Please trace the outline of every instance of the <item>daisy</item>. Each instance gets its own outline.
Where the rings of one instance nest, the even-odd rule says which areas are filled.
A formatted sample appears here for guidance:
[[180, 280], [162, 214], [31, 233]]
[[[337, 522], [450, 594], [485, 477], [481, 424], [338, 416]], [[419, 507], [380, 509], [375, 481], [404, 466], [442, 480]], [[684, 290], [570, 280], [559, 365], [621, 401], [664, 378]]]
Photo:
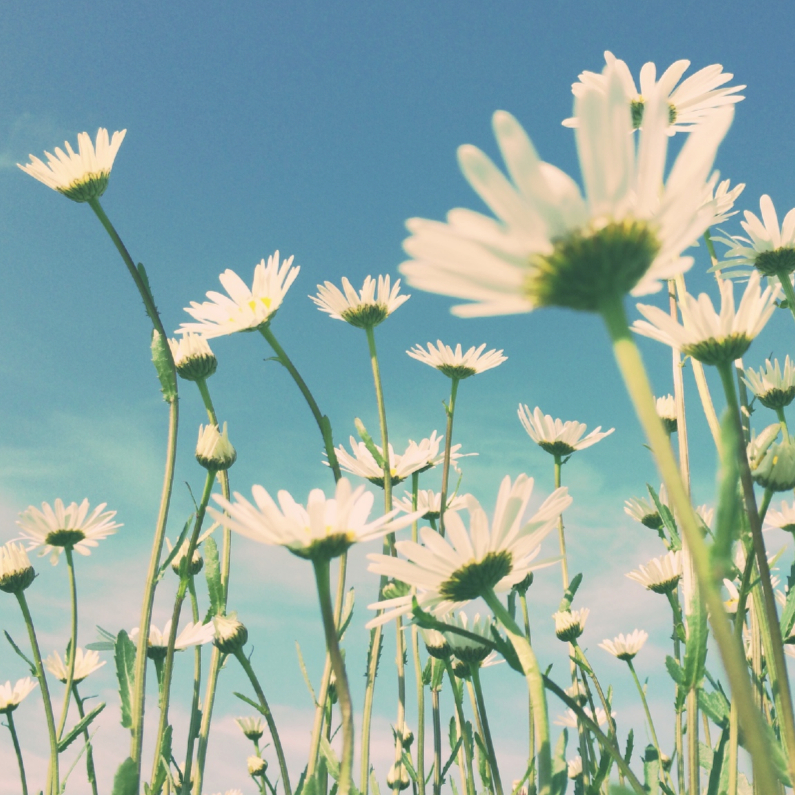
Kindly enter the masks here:
[[0, 547], [0, 590], [9, 593], [19, 593], [25, 590], [33, 581], [36, 575], [24, 547], [20, 543], [10, 542]]
[[754, 266], [762, 275], [788, 277], [795, 269], [795, 208], [791, 209], [786, 215], [780, 228], [777, 213], [769, 195], [763, 195], [760, 200], [761, 220], [751, 211], [744, 211], [745, 220], [740, 223], [749, 237], [735, 236], [719, 237], [715, 238], [729, 247], [726, 255], [731, 261], [722, 262], [720, 267], [747, 265]]
[[558, 639], [563, 641], [570, 642], [574, 641], [582, 635], [586, 621], [590, 612], [588, 608], [582, 608], [584, 609], [573, 611], [568, 610], [555, 612], [552, 616], [555, 622], [555, 632]]
[[770, 525], [795, 534], [795, 504], [790, 504], [785, 501], [781, 501], [781, 511], [770, 509], [766, 512], [765, 521]]
[[453, 314], [469, 317], [528, 312], [540, 306], [554, 305], [589, 311], [605, 311], [628, 292], [640, 295], [660, 290], [661, 282], [689, 269], [693, 260], [679, 255], [702, 235], [713, 219], [714, 207], [702, 205], [715, 153], [733, 118], [732, 107], [718, 109], [687, 139], [664, 185], [668, 119], [667, 96], [657, 93], [646, 102], [639, 145], [622, 131], [631, 128], [630, 110], [619, 75], [613, 66], [604, 70], [605, 91], [587, 90], [575, 99], [575, 113], [581, 119], [576, 135], [585, 189], [584, 198], [574, 181], [554, 166], [540, 161], [524, 130], [510, 114], [499, 110], [494, 116], [494, 130], [511, 182], [483, 152], [469, 145], [459, 148], [459, 163], [470, 184], [496, 215], [496, 219], [465, 209], [451, 210], [445, 223], [415, 218], [406, 222], [411, 235], [403, 244], [412, 259], [399, 267], [409, 283], [423, 290], [470, 300], [470, 304], [453, 307]]
[[[100, 662], [98, 652], [93, 650], [85, 651], [78, 646], [76, 653], [74, 668], [73, 683], [78, 684], [94, 672], [106, 664], [105, 660]], [[68, 679], [68, 665], [66, 660], [62, 660], [58, 652], [54, 651], [45, 661], [46, 668], [62, 683], [66, 683]]]
[[[621, 80], [632, 115], [632, 127], [638, 129], [644, 119], [644, 110], [650, 97], [660, 94], [667, 99], [668, 113], [668, 135], [673, 135], [677, 132], [690, 132], [718, 108], [741, 101], [744, 97], [736, 94], [747, 86], [722, 87], [733, 78], [733, 74], [723, 72], [723, 67], [718, 64], [705, 67], [692, 75], [677, 86], [678, 82], [691, 64], [688, 60], [675, 61], [656, 81], [656, 65], [648, 61], [641, 69], [639, 91], [626, 63], [608, 51], [604, 52], [606, 64], [615, 68]], [[590, 90], [606, 92], [607, 87], [604, 75], [585, 71], [579, 75], [579, 82], [572, 85], [572, 93], [578, 97]], [[576, 116], [563, 121], [563, 125], [569, 127], [579, 127], [579, 120]]]
[[537, 406], [531, 415], [528, 405], [519, 404], [518, 415], [520, 422], [532, 440], [548, 453], [557, 456], [567, 456], [578, 450], [582, 450], [595, 444], [614, 432], [614, 428], [601, 434], [601, 425], [587, 436], [582, 438], [587, 428], [585, 424], [574, 421], [563, 422], [559, 419], [554, 419], [549, 415], [544, 415]]
[[661, 420], [666, 431], [669, 435], [677, 431], [677, 413], [674, 396], [669, 394], [656, 399], [656, 411]]
[[581, 776], [583, 772], [583, 765], [581, 756], [576, 757], [567, 761], [567, 774], [568, 778], [573, 780]]
[[484, 343], [477, 348], [471, 347], [463, 354], [461, 344], [456, 345], [455, 351], [450, 347], [437, 340], [437, 348], [431, 343], [427, 343], [427, 351], [418, 345], [406, 353], [411, 357], [435, 368], [450, 378], [460, 380], [467, 378], [498, 366], [507, 360], [502, 351], [493, 349], [483, 354], [486, 344]]
[[733, 291], [733, 281], [725, 280], [720, 281], [721, 303], [720, 316], [715, 310], [709, 297], [702, 292], [697, 299], [687, 293], [680, 297], [681, 324], [661, 309], [653, 306], [638, 304], [637, 308], [646, 319], [635, 321], [632, 327], [637, 333], [660, 341], [705, 364], [718, 365], [729, 363], [742, 356], [773, 314], [781, 290], [778, 285], [760, 290], [760, 273], [755, 272], [750, 278], [739, 307], [736, 312]]
[[[177, 636], [174, 645], [175, 651], [181, 651], [190, 646], [203, 645], [212, 642], [215, 630], [213, 621], [204, 624], [189, 622]], [[161, 659], [165, 657], [167, 650], [169, 637], [173, 620], [169, 619], [161, 632], [157, 627], [151, 624], [149, 632], [147, 655], [150, 659]], [[129, 632], [129, 639], [134, 641], [138, 634], [140, 628], [136, 627]]]
[[[513, 484], [508, 476], [502, 480], [491, 528], [486, 513], [474, 497], [468, 496], [469, 531], [458, 513], [446, 514], [446, 533], [444, 537], [427, 527], [420, 528], [421, 544], [406, 540], [396, 542], [396, 550], [408, 560], [371, 553], [369, 571], [396, 579], [417, 588], [416, 597], [420, 606], [441, 616], [488, 591], [507, 591], [534, 569], [556, 561], [532, 564], [540, 550], [540, 543], [553, 528], [559, 516], [572, 501], [565, 487], [556, 489], [526, 523], [522, 519], [532, 494], [533, 479], [522, 473]], [[370, 609], [386, 611], [368, 623], [369, 628], [411, 611], [413, 595], [409, 594], [369, 605]]]
[[377, 281], [368, 275], [360, 292], [356, 292], [347, 278], [343, 277], [342, 282], [344, 292], [328, 281], [318, 286], [318, 296], [309, 296], [320, 310], [329, 314], [332, 318], [342, 320], [358, 328], [372, 328], [378, 325], [409, 299], [410, 295], [398, 295], [400, 287], [400, 279], [396, 280], [394, 286], [390, 288], [390, 276], [379, 276]]
[[219, 279], [229, 296], [212, 291], [207, 293], [208, 301], [201, 304], [194, 302], [186, 310], [198, 323], [182, 323], [177, 333], [183, 334], [194, 332], [206, 338], [212, 338], [242, 331], [252, 331], [266, 325], [271, 321], [300, 270], [298, 266], [292, 266], [293, 256], [280, 263], [278, 250], [268, 258], [267, 266], [264, 259], [255, 267], [253, 283], [250, 289], [236, 273], [229, 269], [220, 275]]
[[641, 584], [649, 590], [659, 594], [668, 594], [675, 590], [682, 575], [681, 551], [671, 552], [664, 556], [652, 559], [644, 566], [640, 566], [638, 570], [627, 573], [627, 577]]
[[710, 226], [714, 226], [718, 224], [723, 223], [731, 217], [737, 214], [737, 211], [732, 211], [736, 200], [743, 191], [745, 187], [744, 183], [737, 184], [734, 188], [730, 188], [730, 179], [722, 180], [716, 187], [710, 189], [705, 193], [704, 204], [712, 206], [713, 216]]
[[757, 437], [753, 438], [747, 447], [747, 455], [752, 477], [754, 481], [766, 489], [776, 492], [784, 492], [795, 488], [795, 439], [786, 434], [780, 442], [774, 441], [778, 433], [779, 425], [774, 424], [767, 428]]
[[[648, 501], [644, 498], [631, 498], [625, 502], [625, 513], [652, 530], [659, 530], [663, 525], [663, 520], [656, 506], [652, 502]], [[664, 486], [661, 486], [659, 496], [661, 503], [664, 503], [666, 498]]]
[[41, 548], [40, 557], [50, 553], [52, 565], [56, 565], [63, 548], [69, 548], [82, 555], [86, 556], [90, 554], [90, 549], [97, 546], [99, 541], [114, 533], [123, 525], [111, 521], [117, 511], [102, 512], [107, 504], [103, 503], [98, 506], [89, 514], [89, 503], [86, 498], [79, 506], [75, 501], [66, 508], [61, 499], [56, 499], [54, 509], [47, 503], [42, 503], [41, 511], [32, 506], [22, 513], [17, 523], [22, 529], [23, 534], [19, 540], [28, 542], [27, 551]]
[[475, 640], [453, 632], [442, 632], [449, 647], [454, 655], [462, 662], [468, 664], [482, 664], [491, 653], [494, 640], [492, 629], [494, 622], [490, 616], [482, 617], [477, 613], [471, 621], [464, 612], [460, 612], [456, 615], [451, 615], [444, 618], [444, 622], [484, 638], [489, 644], [480, 643]]
[[355, 543], [368, 541], [405, 527], [419, 517], [418, 512], [393, 520], [400, 511], [396, 509], [374, 521], [367, 522], [375, 497], [361, 485], [353, 491], [347, 478], [341, 478], [337, 485], [334, 499], [327, 499], [321, 489], [314, 489], [310, 492], [306, 508], [296, 502], [288, 492], [283, 490], [278, 492], [278, 506], [262, 486], [256, 485], [251, 488], [255, 506], [236, 492], [234, 504], [217, 494], [212, 497], [228, 515], [210, 507], [206, 510], [220, 524], [261, 543], [285, 546], [295, 555], [311, 560], [338, 557]]
[[213, 472], [228, 470], [234, 463], [236, 459], [236, 451], [229, 441], [227, 424], [225, 421], [222, 433], [215, 424], [200, 426], [198, 440], [195, 455], [197, 460], [201, 466]]
[[778, 360], [771, 361], [767, 358], [764, 368], [760, 368], [758, 373], [750, 368], [746, 369], [743, 379], [757, 399], [766, 407], [774, 410], [782, 409], [790, 404], [795, 398], [795, 367], [787, 354], [782, 372]]
[[247, 769], [250, 776], [255, 777], [265, 777], [268, 765], [268, 761], [257, 755], [252, 755], [247, 758]]
[[451, 656], [452, 650], [447, 640], [446, 635], [439, 631], [434, 629], [428, 629], [420, 627], [420, 631], [428, 653], [432, 657], [436, 659], [445, 660]]
[[22, 700], [24, 700], [36, 686], [37, 682], [29, 677], [18, 680], [12, 688], [9, 680], [4, 685], [0, 685], [0, 714], [7, 714], [15, 710]]
[[204, 336], [188, 332], [183, 335], [179, 340], [169, 338], [169, 344], [178, 374], [185, 380], [196, 381], [202, 381], [214, 374], [217, 368], [217, 360]]
[[[424, 438], [419, 444], [410, 439], [404, 454], [396, 455], [392, 446], [388, 445], [391, 482], [393, 486], [401, 482], [414, 472], [423, 472], [444, 461], [444, 454], [440, 449], [444, 436], [439, 436], [435, 430], [429, 438]], [[375, 485], [384, 487], [384, 470], [375, 459], [364, 442], [357, 442], [352, 435], [349, 439], [351, 454], [341, 445], [335, 449], [338, 462], [343, 471], [365, 478]], [[458, 452], [462, 445], [458, 444], [451, 447], [451, 461], [455, 462], [465, 455]], [[375, 445], [379, 455], [383, 456], [383, 450], [379, 445]]]
[[[577, 728], [578, 724], [578, 716], [573, 710], [569, 709], [565, 713], [561, 715], [554, 721], [555, 725], [571, 728]], [[599, 726], [601, 726], [607, 723], [607, 714], [601, 707], [597, 707], [595, 713], [588, 708], [583, 709], [586, 716]], [[615, 717], [616, 713], [612, 712], [610, 717]]]
[[612, 640], [606, 639], [598, 645], [601, 648], [621, 660], [628, 661], [633, 659], [643, 646], [648, 638], [648, 634], [645, 631], [636, 629], [634, 632], [628, 635], [621, 634]]
[[261, 738], [264, 732], [264, 725], [262, 719], [258, 717], [242, 717], [234, 719], [235, 721], [247, 739], [251, 740], [255, 742]]
[[[429, 521], [438, 519], [441, 512], [441, 493], [430, 490], [418, 490], [417, 497], [417, 510], [424, 512], [422, 518]], [[445, 516], [450, 511], [458, 511], [465, 507], [468, 495], [456, 495], [448, 499], [445, 511]], [[407, 513], [413, 512], [413, 494], [406, 492], [404, 498], [395, 498], [393, 502], [395, 506]]]
[[105, 191], [116, 155], [127, 131], [125, 130], [115, 132], [109, 141], [107, 128], [99, 128], [95, 146], [87, 132], [78, 134], [78, 153], [74, 152], [69, 142], [65, 142], [66, 153], [58, 147], [55, 148], [55, 156], [45, 151], [48, 163], [45, 163], [31, 154], [29, 165], [17, 164], [19, 168], [46, 185], [76, 202], [88, 202], [98, 199]]

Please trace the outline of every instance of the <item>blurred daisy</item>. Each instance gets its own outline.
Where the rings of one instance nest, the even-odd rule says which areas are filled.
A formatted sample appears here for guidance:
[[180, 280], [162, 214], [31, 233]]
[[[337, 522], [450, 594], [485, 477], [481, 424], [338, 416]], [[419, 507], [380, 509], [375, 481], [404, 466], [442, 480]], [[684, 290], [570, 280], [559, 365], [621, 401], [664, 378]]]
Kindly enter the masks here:
[[368, 275], [361, 290], [358, 294], [346, 277], [342, 278], [343, 292], [331, 282], [326, 281], [323, 286], [318, 285], [318, 295], [310, 297], [320, 310], [329, 314], [332, 318], [342, 320], [358, 328], [372, 328], [378, 325], [410, 298], [408, 295], [399, 295], [400, 279], [396, 280], [395, 284], [390, 289], [390, 276], [379, 276], [377, 281]]
[[228, 269], [218, 277], [229, 296], [212, 291], [206, 294], [210, 300], [201, 304], [192, 301], [190, 307], [185, 309], [198, 323], [182, 323], [177, 333], [183, 334], [194, 332], [208, 339], [243, 331], [253, 331], [269, 323], [279, 308], [289, 288], [297, 276], [300, 268], [292, 265], [292, 256], [280, 263], [278, 250], [268, 258], [267, 266], [264, 259], [255, 267], [253, 283], [250, 289], [234, 271]]
[[648, 638], [648, 634], [645, 631], [636, 629], [633, 633], [627, 635], [621, 634], [612, 640], [606, 639], [598, 646], [622, 661], [631, 661], [637, 654], [643, 646]]
[[654, 558], [645, 565], [641, 565], [638, 570], [627, 573], [627, 577], [641, 584], [649, 590], [659, 594], [667, 594], [672, 592], [677, 586], [682, 575], [681, 552], [675, 551], [661, 557]]
[[235, 719], [235, 723], [239, 726], [246, 738], [255, 742], [261, 738], [264, 732], [264, 724], [261, 718], [257, 717], [243, 717]]
[[590, 612], [588, 608], [572, 611], [568, 610], [564, 611], [559, 611], [551, 615], [555, 623], [555, 632], [558, 639], [567, 642], [572, 642], [582, 635], [586, 621]]
[[777, 511], [771, 508], [767, 512], [765, 518], [766, 523], [770, 525], [795, 534], [795, 504], [791, 504], [786, 501], [781, 501], [781, 510]]
[[[663, 520], [656, 506], [652, 502], [642, 498], [631, 498], [625, 502], [625, 512], [630, 516], [647, 527], [654, 530], [659, 530], [663, 525]], [[659, 494], [660, 503], [664, 503], [666, 498], [665, 493], [664, 486], [661, 486]]]
[[[437, 520], [441, 512], [441, 493], [430, 490], [418, 490], [417, 497], [417, 511], [424, 511], [422, 518], [426, 520]], [[448, 499], [445, 512], [462, 510], [466, 504], [467, 495], [455, 495]], [[395, 506], [407, 513], [413, 512], [413, 494], [406, 492], [404, 498], [395, 498], [393, 502]]]
[[[105, 661], [100, 661], [98, 652], [91, 650], [85, 651], [78, 646], [76, 653], [73, 680], [74, 684], [78, 684], [94, 672], [106, 664]], [[62, 660], [58, 652], [54, 651], [45, 661], [45, 667], [60, 681], [65, 684], [68, 679], [68, 664], [66, 660]]]
[[757, 372], [750, 368], [746, 368], [743, 379], [757, 399], [766, 407], [774, 410], [786, 407], [795, 399], [795, 369], [789, 355], [786, 355], [783, 372], [777, 359], [772, 362], [767, 358], [764, 367]]
[[544, 415], [537, 406], [531, 414], [529, 406], [520, 404], [518, 411], [518, 416], [522, 425], [532, 440], [548, 453], [558, 456], [567, 456], [578, 450], [582, 450], [595, 444], [614, 432], [614, 428], [601, 434], [601, 425], [583, 438], [583, 435], [588, 428], [585, 424], [574, 421], [563, 422], [559, 419], [554, 419], [549, 415]]
[[775, 441], [781, 427], [777, 422], [765, 428], [758, 436], [752, 436], [751, 442], [747, 446], [747, 455], [752, 477], [756, 483], [775, 492], [784, 492], [795, 488], [795, 439], [785, 434], [781, 441]]
[[169, 339], [169, 344], [178, 374], [186, 380], [195, 381], [204, 380], [214, 374], [217, 368], [217, 360], [205, 338], [201, 335], [188, 332], [179, 339]]
[[66, 153], [58, 147], [55, 148], [55, 156], [46, 151], [47, 164], [30, 154], [30, 163], [25, 165], [17, 164], [20, 168], [31, 176], [75, 202], [86, 202], [99, 198], [106, 189], [115, 157], [127, 131], [114, 132], [110, 141], [107, 129], [99, 127], [95, 146], [87, 132], [78, 134], [78, 153], [74, 152], [69, 142], [65, 142]]
[[[689, 132], [706, 119], [718, 108], [741, 101], [744, 97], [736, 94], [747, 86], [724, 87], [733, 78], [733, 74], [723, 72], [723, 66], [716, 64], [705, 67], [679, 83], [681, 78], [690, 65], [689, 60], [680, 60], [673, 63], [657, 81], [655, 64], [649, 61], [641, 68], [639, 90], [626, 63], [608, 51], [604, 51], [606, 65], [614, 67], [620, 78], [631, 110], [633, 128], [638, 129], [644, 120], [644, 111], [649, 98], [658, 94], [667, 98], [668, 114], [668, 134], [673, 135], [677, 132]], [[577, 98], [590, 89], [606, 93], [607, 85], [604, 75], [585, 71], [579, 75], [579, 82], [572, 84], [572, 92]], [[564, 120], [563, 125], [569, 127], [579, 127], [579, 118], [575, 117]]]
[[432, 343], [427, 343], [427, 351], [418, 345], [406, 352], [410, 357], [434, 367], [450, 378], [461, 380], [480, 373], [498, 366], [507, 360], [502, 351], [493, 349], [483, 354], [486, 344], [484, 343], [477, 348], [473, 346], [463, 353], [461, 345], [457, 344], [455, 350], [438, 340], [435, 348]]
[[361, 485], [353, 491], [347, 478], [341, 478], [337, 484], [334, 498], [328, 500], [322, 490], [314, 489], [310, 492], [306, 508], [296, 502], [286, 490], [278, 491], [278, 506], [264, 488], [258, 485], [251, 487], [255, 506], [236, 492], [234, 504], [216, 494], [212, 497], [228, 515], [208, 506], [207, 512], [221, 525], [261, 543], [285, 546], [295, 555], [312, 560], [339, 556], [355, 543], [368, 541], [403, 528], [419, 517], [419, 512], [393, 519], [400, 511], [396, 509], [374, 521], [367, 522], [375, 497]]
[[[213, 622], [209, 622], [205, 624], [189, 622], [177, 636], [175, 640], [175, 651], [182, 651], [190, 646], [203, 645], [212, 642], [215, 630]], [[166, 655], [172, 620], [169, 618], [161, 632], [155, 625], [150, 625], [147, 654], [150, 659], [162, 659]], [[129, 634], [130, 640], [135, 641], [139, 632], [139, 627], [134, 627]]]
[[6, 714], [15, 710], [22, 700], [24, 700], [36, 686], [37, 682], [29, 677], [18, 680], [12, 688], [9, 680], [4, 685], [0, 685], [0, 714]]
[[45, 502], [40, 510], [32, 506], [22, 513], [17, 523], [21, 527], [23, 535], [18, 539], [28, 542], [27, 551], [41, 548], [40, 557], [50, 553], [52, 565], [57, 564], [61, 551], [67, 547], [84, 556], [89, 555], [92, 547], [98, 546], [98, 542], [115, 533], [122, 525], [111, 521], [116, 514], [115, 510], [102, 513], [107, 504], [103, 503], [98, 506], [89, 514], [89, 503], [86, 498], [79, 506], [75, 501], [65, 508], [61, 499], [55, 499], [54, 508]]
[[[507, 591], [534, 569], [555, 561], [532, 565], [540, 550], [540, 543], [554, 527], [558, 517], [571, 502], [566, 487], [555, 490], [527, 523], [522, 520], [532, 494], [533, 479], [521, 473], [513, 484], [508, 476], [502, 480], [491, 528], [486, 513], [474, 497], [468, 496], [466, 508], [469, 514], [469, 531], [458, 513], [446, 514], [446, 533], [444, 537], [427, 527], [420, 528], [421, 544], [406, 540], [396, 542], [396, 551], [409, 560], [371, 553], [369, 571], [395, 579], [417, 588], [416, 597], [420, 606], [441, 615], [480, 596], [488, 590]], [[367, 626], [371, 627], [411, 611], [413, 596], [409, 594], [369, 605], [370, 609], [385, 610], [383, 614], [370, 621]]]
[[[467, 664], [482, 664], [493, 650], [491, 646], [453, 632], [446, 631], [442, 633], [454, 655], [461, 661]], [[494, 624], [493, 619], [489, 616], [482, 617], [477, 613], [471, 621], [464, 612], [460, 612], [456, 615], [451, 614], [443, 619], [445, 623], [467, 631], [482, 638], [490, 644], [494, 644], [494, 636], [491, 629]]]
[[0, 590], [9, 593], [19, 593], [25, 590], [32, 583], [36, 576], [25, 549], [22, 545], [14, 542], [9, 542], [0, 548]]
[[420, 628], [420, 633], [422, 637], [429, 655], [436, 659], [446, 660], [451, 656], [452, 650], [445, 635], [440, 631], [433, 629]]
[[736, 312], [733, 291], [733, 282], [725, 279], [720, 282], [721, 302], [720, 316], [715, 310], [709, 297], [702, 292], [697, 299], [687, 293], [680, 297], [679, 305], [682, 317], [682, 325], [659, 307], [638, 304], [637, 308], [647, 320], [636, 320], [632, 327], [637, 333], [660, 341], [705, 364], [718, 365], [731, 362], [743, 355], [768, 321], [776, 307], [775, 301], [780, 295], [780, 289], [778, 285], [760, 290], [760, 273], [755, 272], [750, 278], [739, 307]]
[[569, 779], [575, 779], [583, 775], [583, 767], [582, 758], [579, 756], [567, 761], [567, 775]]
[[734, 582], [724, 577], [723, 582], [724, 586], [728, 592], [729, 596], [728, 600], [724, 600], [724, 607], [727, 613], [736, 613], [739, 605], [739, 591]]
[[730, 180], [727, 179], [722, 181], [714, 188], [710, 186], [705, 195], [704, 200], [704, 204], [712, 207], [713, 216], [710, 226], [714, 226], [718, 224], [723, 223], [731, 217], [737, 214], [737, 211], [733, 211], [734, 204], [739, 196], [743, 191], [745, 187], [744, 183], [737, 184], [734, 188], [730, 188]]
[[666, 431], [669, 435], [677, 431], [677, 414], [674, 396], [670, 394], [656, 399], [656, 411], [661, 420]]
[[[577, 728], [578, 722], [577, 714], [569, 708], [565, 713], [561, 715], [554, 721], [555, 725], [571, 728]], [[583, 710], [587, 717], [594, 721], [599, 727], [607, 723], [607, 714], [601, 707], [597, 707], [595, 713], [588, 708]], [[615, 717], [616, 713], [612, 712], [610, 717]]]

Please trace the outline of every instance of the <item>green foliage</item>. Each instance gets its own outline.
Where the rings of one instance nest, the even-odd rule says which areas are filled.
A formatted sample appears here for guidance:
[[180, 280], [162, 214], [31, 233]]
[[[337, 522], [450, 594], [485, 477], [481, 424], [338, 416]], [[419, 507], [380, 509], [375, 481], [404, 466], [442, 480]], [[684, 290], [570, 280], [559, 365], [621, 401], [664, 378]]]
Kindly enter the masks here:
[[137, 795], [138, 791], [138, 777], [135, 763], [132, 758], [128, 757], [120, 766], [117, 770], [115, 776], [111, 795]]
[[559, 605], [558, 612], [565, 612], [569, 611], [577, 591], [582, 581], [583, 575], [579, 573], [572, 578], [568, 587]]
[[739, 532], [738, 516], [743, 512], [739, 490], [739, 468], [737, 454], [739, 442], [738, 433], [731, 413], [726, 411], [721, 421], [721, 434], [722, 448], [717, 476], [718, 486], [718, 494], [714, 543], [711, 548], [711, 558], [716, 577], [721, 579], [728, 576], [733, 567], [732, 549]]
[[161, 391], [166, 402], [171, 403], [177, 399], [176, 373], [167, 340], [157, 330], [153, 330], [151, 346], [152, 358], [161, 386]]
[[58, 742], [58, 752], [61, 753], [82, 733], [86, 730], [91, 723], [105, 708], [106, 704], [103, 702], [88, 713]]
[[684, 678], [683, 687], [688, 691], [699, 686], [704, 676], [707, 651], [708, 630], [707, 623], [706, 606], [697, 593], [693, 597], [688, 625], [690, 630], [686, 645], [684, 664]]
[[668, 538], [661, 528], [658, 532], [661, 538], [671, 550], [679, 550], [682, 546], [681, 541], [673, 514], [667, 506], [659, 500], [659, 495], [651, 485], [647, 484], [648, 491], [663, 522], [663, 528], [668, 531]]
[[564, 795], [566, 791], [568, 783], [568, 770], [565, 755], [568, 738], [568, 731], [563, 729], [556, 746], [552, 761], [552, 770], [551, 791], [552, 795]]
[[172, 755], [172, 728], [169, 724], [164, 730], [159, 753], [159, 764], [157, 769], [157, 773], [152, 783], [150, 792], [154, 795], [158, 795], [165, 783], [166, 779], [169, 774], [169, 761]]
[[5, 637], [15, 652], [29, 667], [31, 675], [35, 677], [37, 673], [35, 664], [25, 655], [14, 641], [8, 632], [4, 630]]
[[114, 654], [121, 706], [121, 725], [125, 728], [132, 729], [132, 711], [131, 707], [133, 695], [135, 688], [135, 668], [136, 646], [129, 638], [125, 630], [121, 630], [116, 638]]
[[216, 542], [211, 536], [204, 541], [204, 569], [210, 603], [207, 620], [212, 616], [221, 615], [225, 612], [225, 601], [223, 585], [221, 579], [220, 561]]
[[348, 627], [352, 619], [355, 600], [355, 591], [352, 586], [347, 592], [344, 603], [339, 627], [337, 631], [338, 641], [341, 642]]

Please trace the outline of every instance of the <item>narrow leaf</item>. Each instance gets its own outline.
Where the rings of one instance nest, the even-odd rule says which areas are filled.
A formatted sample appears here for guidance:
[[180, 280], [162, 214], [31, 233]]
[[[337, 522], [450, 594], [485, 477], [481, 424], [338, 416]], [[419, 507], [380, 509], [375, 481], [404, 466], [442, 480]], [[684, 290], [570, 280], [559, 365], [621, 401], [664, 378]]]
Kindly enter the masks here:
[[317, 698], [309, 677], [299, 643], [296, 640], [296, 647], [298, 656], [299, 666], [313, 701], [316, 707], [318, 706]]
[[579, 573], [573, 577], [565, 593], [558, 609], [559, 612], [565, 612], [569, 611], [575, 595], [582, 581], [583, 575]]
[[[663, 522], [664, 528], [668, 531], [671, 541], [671, 547], [674, 551], [681, 549], [681, 542], [675, 520], [669, 508], [660, 500], [658, 495], [654, 488], [649, 484], [647, 484], [648, 491], [652, 499]], [[660, 535], [665, 540], [664, 533]]]
[[386, 464], [384, 456], [376, 447], [372, 439], [363, 423], [359, 418], [355, 418], [355, 425], [357, 432], [364, 443], [368, 451], [370, 452], [378, 466], [383, 470]]
[[172, 403], [177, 396], [176, 376], [170, 351], [168, 347], [168, 342], [157, 330], [153, 330], [151, 347], [153, 363], [155, 367], [165, 402]]
[[88, 713], [58, 742], [58, 752], [61, 753], [86, 729], [97, 715], [105, 708], [106, 704], [103, 702]]
[[30, 669], [31, 675], [35, 677], [37, 674], [35, 665], [21, 650], [14, 641], [8, 632], [4, 630], [5, 637], [16, 653], [22, 660], [26, 662]]
[[715, 576], [721, 579], [728, 575], [733, 566], [732, 556], [731, 552], [739, 531], [738, 518], [741, 512], [738, 487], [739, 481], [739, 467], [736, 453], [738, 442], [738, 433], [730, 413], [727, 409], [721, 421], [721, 451], [718, 473], [718, 503], [716, 513], [715, 540], [711, 548], [711, 555]]
[[552, 762], [552, 773], [551, 792], [555, 795], [564, 795], [568, 782], [568, 770], [565, 755], [568, 738], [568, 733], [566, 729], [563, 729], [556, 746]]
[[688, 621], [689, 634], [687, 639], [684, 663], [684, 686], [688, 691], [700, 685], [703, 678], [706, 659], [708, 634], [706, 608], [704, 602], [695, 594], [692, 602], [690, 615]]
[[328, 771], [335, 780], [339, 780], [340, 772], [340, 763], [334, 751], [325, 736], [322, 736], [320, 743], [320, 751], [326, 762]]
[[132, 713], [131, 706], [135, 685], [135, 665], [136, 649], [135, 645], [129, 638], [125, 630], [121, 630], [116, 638], [115, 651], [115, 660], [121, 707], [121, 723], [124, 728], [132, 728]]
[[210, 610], [213, 616], [218, 615], [222, 615], [225, 609], [224, 591], [221, 579], [220, 565], [216, 541], [210, 536], [204, 541], [204, 568], [210, 602]]

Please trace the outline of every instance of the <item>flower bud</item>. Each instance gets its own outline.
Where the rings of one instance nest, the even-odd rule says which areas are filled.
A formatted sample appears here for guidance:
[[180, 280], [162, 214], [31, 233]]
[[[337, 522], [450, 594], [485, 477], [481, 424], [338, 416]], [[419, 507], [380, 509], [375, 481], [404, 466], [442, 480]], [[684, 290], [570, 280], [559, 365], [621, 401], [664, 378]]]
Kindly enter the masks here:
[[775, 492], [789, 491], [795, 488], [795, 441], [789, 436], [780, 442], [771, 444], [769, 448], [761, 455], [752, 450], [755, 446], [753, 441], [749, 446], [749, 462], [753, 479], [762, 486]]
[[405, 767], [402, 763], [397, 763], [392, 765], [387, 775], [387, 784], [392, 790], [396, 787], [400, 790], [407, 789], [411, 784], [408, 773]]
[[188, 332], [179, 339], [168, 339], [177, 372], [184, 380], [195, 381], [204, 380], [214, 374], [217, 368], [217, 360], [205, 338], [201, 335]]
[[519, 582], [513, 585], [512, 590], [523, 596], [526, 595], [527, 591], [533, 583], [534, 579], [534, 573], [531, 571]]
[[211, 471], [223, 471], [229, 469], [234, 463], [236, 459], [236, 451], [229, 441], [226, 421], [220, 434], [218, 427], [214, 425], [200, 426], [199, 435], [196, 451], [196, 458], [200, 465]]
[[444, 660], [448, 659], [452, 653], [451, 647], [443, 634], [437, 630], [421, 628], [420, 631], [425, 644], [428, 654], [435, 659]]
[[414, 735], [408, 726], [404, 726], [402, 741], [402, 745], [405, 750], [409, 750], [414, 740]]
[[248, 717], [246, 718], [237, 718], [235, 721], [243, 733], [246, 738], [256, 743], [262, 736], [264, 732], [264, 727], [262, 721], [259, 717]]
[[578, 611], [570, 611], [556, 612], [553, 616], [555, 623], [555, 632], [558, 639], [566, 642], [570, 642], [575, 640], [581, 636], [584, 630], [585, 623], [589, 614], [589, 609], [585, 608]]
[[674, 396], [670, 395], [656, 399], [656, 411], [662, 422], [668, 436], [677, 431], [677, 414]]
[[249, 775], [253, 777], [264, 777], [268, 766], [267, 760], [255, 755], [252, 755], [247, 758], [247, 767]]
[[[188, 548], [189, 544], [186, 538], [181, 545], [178, 551], [172, 559], [170, 564], [172, 569], [175, 574], [180, 575], [180, 569]], [[194, 576], [201, 572], [203, 565], [203, 559], [199, 550], [198, 546], [194, 551], [186, 573], [190, 576]], [[169, 552], [173, 550], [173, 546], [167, 537], [166, 542], [169, 548]]]
[[17, 594], [28, 588], [35, 578], [35, 572], [30, 562], [25, 549], [22, 545], [14, 542], [9, 542], [0, 548], [0, 590], [9, 593]]
[[233, 653], [242, 648], [248, 640], [248, 632], [245, 626], [237, 620], [235, 612], [225, 616], [218, 615], [213, 618], [213, 622], [215, 629], [215, 633], [213, 639], [213, 644], [222, 652], [226, 654]]

